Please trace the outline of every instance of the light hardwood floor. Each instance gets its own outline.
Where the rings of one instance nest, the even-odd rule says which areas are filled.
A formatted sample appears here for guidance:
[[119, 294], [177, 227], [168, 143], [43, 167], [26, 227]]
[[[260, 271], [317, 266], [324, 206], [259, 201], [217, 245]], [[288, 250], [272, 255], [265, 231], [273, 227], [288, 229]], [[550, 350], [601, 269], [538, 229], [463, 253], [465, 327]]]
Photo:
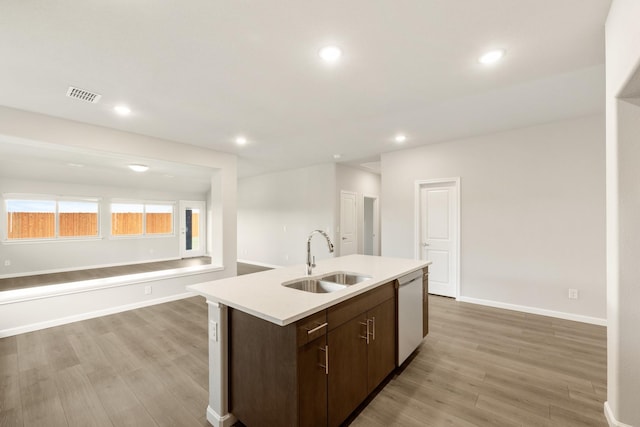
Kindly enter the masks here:
[[119, 266], [88, 269], [55, 273], [33, 275], [0, 279], [0, 291], [19, 289], [57, 284], [96, 279], [127, 275], [133, 274], [166, 270], [186, 267], [211, 264], [211, 257], [203, 257], [190, 258], [134, 264]]
[[[606, 330], [602, 327], [457, 302], [446, 298], [432, 297], [430, 303], [431, 332], [415, 356], [401, 372], [397, 373], [353, 421], [352, 426], [604, 426], [603, 405], [606, 395]], [[202, 297], [181, 300], [7, 338], [0, 339], [0, 426], [206, 426], [205, 414], [208, 392], [206, 305]]]

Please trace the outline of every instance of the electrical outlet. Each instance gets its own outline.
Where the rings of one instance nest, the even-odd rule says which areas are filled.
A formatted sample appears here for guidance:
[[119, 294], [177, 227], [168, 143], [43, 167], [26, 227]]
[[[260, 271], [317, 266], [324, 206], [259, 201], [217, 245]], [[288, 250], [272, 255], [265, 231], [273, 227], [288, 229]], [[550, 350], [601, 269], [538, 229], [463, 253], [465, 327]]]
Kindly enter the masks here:
[[4, 266], [6, 267], [11, 266], [11, 260], [5, 260], [4, 262]]
[[571, 299], [578, 299], [579, 294], [578, 293], [578, 289], [575, 289], [571, 288], [569, 289], [568, 290], [568, 298]]
[[149, 295], [152, 294], [152, 287], [151, 285], [147, 285], [146, 287], [145, 285], [144, 291], [145, 295]]
[[210, 340], [214, 341], [218, 341], [217, 326], [217, 322], [213, 321], [210, 321], [209, 326], [209, 336]]

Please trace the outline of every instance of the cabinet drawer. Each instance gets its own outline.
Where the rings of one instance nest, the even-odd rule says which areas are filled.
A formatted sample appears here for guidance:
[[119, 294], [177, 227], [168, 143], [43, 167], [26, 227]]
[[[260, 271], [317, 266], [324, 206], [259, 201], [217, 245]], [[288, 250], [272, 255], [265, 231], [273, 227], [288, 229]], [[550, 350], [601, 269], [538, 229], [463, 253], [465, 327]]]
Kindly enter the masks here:
[[327, 313], [325, 309], [319, 312], [302, 319], [296, 323], [297, 329], [297, 346], [299, 347], [303, 346], [317, 338], [327, 333]]
[[395, 294], [395, 280], [377, 288], [327, 309], [327, 321], [331, 330], [341, 325], [359, 315], [389, 299], [394, 298]]

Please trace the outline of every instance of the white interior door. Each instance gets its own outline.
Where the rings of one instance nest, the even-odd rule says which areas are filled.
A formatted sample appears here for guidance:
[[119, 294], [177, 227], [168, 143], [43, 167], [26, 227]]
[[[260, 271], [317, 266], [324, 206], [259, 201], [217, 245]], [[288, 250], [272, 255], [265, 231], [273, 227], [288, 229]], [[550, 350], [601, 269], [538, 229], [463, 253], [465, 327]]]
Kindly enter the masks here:
[[420, 259], [433, 261], [429, 269], [429, 293], [457, 298], [459, 294], [458, 286], [459, 256], [459, 200], [458, 195], [459, 179], [441, 181], [425, 181], [416, 183], [417, 190], [418, 214], [417, 226], [418, 237], [416, 241], [418, 245], [416, 251]]
[[179, 239], [180, 243], [180, 257], [185, 258], [202, 256], [205, 254], [206, 242], [206, 224], [205, 220], [206, 214], [205, 206], [205, 201], [180, 201], [180, 234]]
[[340, 256], [343, 256], [357, 253], [357, 194], [352, 192], [345, 191], [341, 191], [340, 216]]

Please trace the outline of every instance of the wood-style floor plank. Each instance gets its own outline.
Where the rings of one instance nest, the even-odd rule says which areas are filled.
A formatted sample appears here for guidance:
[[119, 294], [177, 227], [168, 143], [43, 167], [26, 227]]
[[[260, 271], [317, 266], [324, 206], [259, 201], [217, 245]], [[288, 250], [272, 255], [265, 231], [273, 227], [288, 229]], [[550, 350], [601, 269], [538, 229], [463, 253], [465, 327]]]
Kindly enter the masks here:
[[[606, 426], [602, 406], [606, 398], [606, 328], [459, 302], [434, 296], [430, 300], [430, 334], [407, 364], [393, 374], [386, 385], [352, 421], [352, 426], [426, 426], [430, 427], [515, 426], [523, 427]], [[0, 339], [0, 426], [111, 426], [207, 426], [205, 415], [208, 398], [207, 307], [203, 297], [193, 298], [167, 303], [12, 337]]]
[[[606, 328], [546, 317], [457, 302], [446, 298], [432, 297], [430, 301], [430, 333], [421, 346], [418, 353], [399, 375], [394, 376], [374, 400], [359, 415], [373, 421], [390, 417], [384, 413], [395, 393], [403, 395], [412, 405], [402, 412], [413, 416], [419, 405], [427, 405], [436, 413], [431, 416], [442, 421], [442, 425], [462, 425], [462, 421], [477, 426], [515, 425], [520, 426], [607, 426], [602, 409], [606, 396]], [[403, 425], [402, 421], [385, 419], [387, 425]]]
[[62, 406], [69, 426], [88, 427], [112, 426], [112, 425], [96, 393], [83, 369], [78, 365], [57, 371], [55, 378], [58, 393], [60, 397]]
[[211, 264], [211, 257], [196, 257], [174, 260], [153, 262], [89, 269], [43, 274], [39, 274], [6, 278], [0, 279], [0, 291], [20, 289], [57, 284], [105, 278], [149, 272], [167, 270], [194, 266]]

